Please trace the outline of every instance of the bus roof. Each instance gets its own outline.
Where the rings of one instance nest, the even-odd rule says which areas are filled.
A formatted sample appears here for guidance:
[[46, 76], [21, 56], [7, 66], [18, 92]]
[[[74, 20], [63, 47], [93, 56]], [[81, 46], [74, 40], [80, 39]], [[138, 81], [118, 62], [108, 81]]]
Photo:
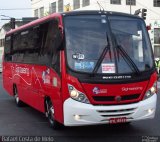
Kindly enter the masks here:
[[79, 10], [75, 11], [72, 11], [60, 13], [67, 16], [68, 14], [68, 16], [71, 15], [79, 15], [94, 14], [102, 14], [113, 15], [126, 16], [139, 18], [143, 19], [141, 17], [134, 15], [126, 13], [111, 11], [105, 11], [91, 10], [84, 10], [78, 11]]
[[82, 10], [84, 11], [80, 10], [82, 11], [73, 11], [58, 13], [54, 13], [45, 17], [38, 19], [26, 24], [15, 29], [13, 29], [6, 33], [8, 34], [5, 35], [9, 35], [16, 32], [27, 29], [28, 28], [32, 27], [45, 22], [46, 21], [50, 20], [56, 17], [61, 17], [62, 15], [64, 16], [77, 15], [81, 15], [94, 14], [92, 15], [99, 14], [104, 14], [111, 15], [124, 16], [133, 17], [143, 19], [138, 16], [133, 15], [125, 13], [120, 12], [106, 11], [90, 10]]

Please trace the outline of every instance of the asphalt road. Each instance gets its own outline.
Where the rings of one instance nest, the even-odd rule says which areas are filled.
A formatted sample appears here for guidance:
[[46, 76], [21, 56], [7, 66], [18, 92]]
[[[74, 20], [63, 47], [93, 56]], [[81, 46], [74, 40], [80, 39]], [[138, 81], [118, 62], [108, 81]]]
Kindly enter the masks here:
[[160, 97], [158, 92], [158, 100], [157, 107], [156, 116], [154, 119], [150, 120], [146, 120], [142, 121], [134, 122], [129, 125], [104, 125], [96, 126], [74, 127], [66, 127], [56, 131], [51, 129], [49, 126], [44, 114], [41, 113], [35, 110], [30, 107], [26, 107], [18, 108], [15, 104], [14, 99], [6, 93], [2, 86], [2, 78], [0, 74], [0, 136], [53, 136], [55, 142], [75, 142], [73, 141], [80, 142], [123, 142], [145, 142], [144, 138], [150, 140], [146, 142], [149, 142], [154, 139], [156, 141], [154, 142], [159, 142], [160, 140]]

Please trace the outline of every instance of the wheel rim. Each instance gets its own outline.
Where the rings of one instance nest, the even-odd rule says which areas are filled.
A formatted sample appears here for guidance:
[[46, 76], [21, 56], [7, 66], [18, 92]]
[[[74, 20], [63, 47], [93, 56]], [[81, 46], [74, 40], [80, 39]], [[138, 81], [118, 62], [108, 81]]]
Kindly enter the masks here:
[[17, 92], [16, 87], [15, 90], [15, 99], [17, 104], [19, 101], [18, 93]]
[[49, 114], [49, 119], [51, 124], [55, 123], [54, 122], [54, 111], [53, 107], [54, 106], [50, 107]]
[[18, 104], [19, 100], [19, 97], [17, 96], [19, 95], [15, 96], [16, 101]]
[[47, 103], [47, 111], [48, 119], [51, 125], [55, 124], [54, 123], [54, 108], [51, 102], [52, 101], [48, 102]]

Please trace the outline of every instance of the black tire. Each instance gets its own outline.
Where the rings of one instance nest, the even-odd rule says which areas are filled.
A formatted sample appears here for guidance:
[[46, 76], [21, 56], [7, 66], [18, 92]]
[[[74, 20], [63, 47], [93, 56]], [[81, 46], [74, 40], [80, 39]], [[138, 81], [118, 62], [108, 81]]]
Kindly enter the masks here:
[[14, 86], [14, 94], [15, 102], [18, 107], [22, 107], [23, 106], [23, 102], [19, 99], [18, 91], [16, 86]]
[[48, 119], [48, 120], [50, 127], [56, 130], [61, 128], [62, 125], [57, 121], [55, 120], [54, 115], [54, 108], [52, 103], [51, 100], [50, 101], [49, 99], [45, 101], [45, 105], [46, 109], [44, 110], [46, 110], [45, 114]]

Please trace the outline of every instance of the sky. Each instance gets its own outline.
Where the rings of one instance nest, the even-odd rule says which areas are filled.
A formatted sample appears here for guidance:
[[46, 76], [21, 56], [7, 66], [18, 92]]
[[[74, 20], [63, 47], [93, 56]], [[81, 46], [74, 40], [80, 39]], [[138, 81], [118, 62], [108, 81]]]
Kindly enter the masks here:
[[[30, 17], [32, 16], [31, 11], [31, 0], [0, 0], [0, 15], [3, 15], [11, 17], [18, 18], [18, 19], [24, 17]], [[0, 27], [5, 23], [9, 21], [6, 20], [1, 20], [2, 19], [9, 19], [6, 17], [0, 16], [0, 26]]]

